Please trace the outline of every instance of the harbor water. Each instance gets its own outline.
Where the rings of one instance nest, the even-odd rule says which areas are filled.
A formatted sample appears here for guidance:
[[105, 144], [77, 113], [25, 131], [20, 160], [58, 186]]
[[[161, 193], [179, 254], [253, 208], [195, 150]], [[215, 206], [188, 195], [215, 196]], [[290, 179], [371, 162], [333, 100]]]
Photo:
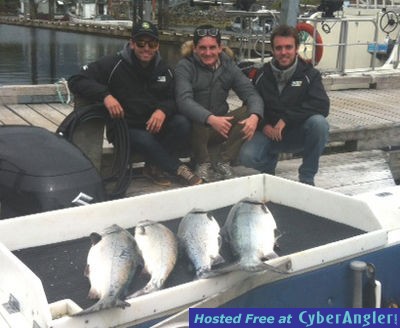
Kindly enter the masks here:
[[[78, 71], [80, 67], [105, 55], [113, 54], [119, 51], [127, 41], [125, 38], [108, 37], [86, 34], [63, 32], [45, 29], [0, 24], [0, 85], [17, 85], [54, 83], [63, 78], [67, 78]], [[179, 45], [162, 44], [160, 51], [162, 55], [171, 65], [175, 65], [180, 55]]]

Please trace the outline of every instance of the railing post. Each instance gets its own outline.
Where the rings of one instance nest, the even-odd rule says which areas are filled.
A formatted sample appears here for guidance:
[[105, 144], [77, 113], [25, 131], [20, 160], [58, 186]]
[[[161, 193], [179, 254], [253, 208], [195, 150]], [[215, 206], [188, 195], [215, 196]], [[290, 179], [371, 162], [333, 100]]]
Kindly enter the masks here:
[[348, 33], [348, 21], [346, 20], [342, 20], [341, 23], [339, 41], [339, 47], [338, 52], [337, 65], [339, 73], [344, 74], [345, 69], [346, 53], [346, 48]]

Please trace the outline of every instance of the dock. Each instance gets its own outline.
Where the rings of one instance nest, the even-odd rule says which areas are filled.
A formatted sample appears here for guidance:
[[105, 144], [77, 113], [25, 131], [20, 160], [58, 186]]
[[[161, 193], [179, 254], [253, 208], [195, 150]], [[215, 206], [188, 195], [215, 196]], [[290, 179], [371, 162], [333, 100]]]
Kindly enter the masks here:
[[[331, 110], [328, 119], [330, 126], [330, 140], [320, 163], [320, 170], [316, 177], [316, 186], [350, 195], [356, 194], [395, 185], [400, 179], [400, 94], [398, 90], [400, 79], [395, 76], [391, 84], [392, 88], [388, 88], [387, 76], [374, 77], [362, 75], [353, 79], [353, 85], [343, 77], [338, 77], [336, 82], [332, 84], [332, 76], [324, 80], [331, 102]], [[54, 133], [67, 115], [73, 111], [73, 98], [68, 92], [65, 80], [58, 83], [49, 85], [0, 86], [0, 125], [27, 125], [43, 127]], [[277, 176], [297, 181], [297, 169], [301, 161], [301, 157], [290, 154], [283, 154], [276, 171]], [[143, 177], [138, 168], [133, 177], [126, 196], [132, 196], [157, 191], [166, 190], [166, 188], [155, 186]], [[253, 174], [258, 172], [239, 166], [234, 168], [238, 176]], [[232, 108], [240, 105], [240, 100], [232, 94], [230, 104]], [[104, 141], [103, 154], [109, 153], [112, 146]], [[335, 90], [328, 85], [338, 86], [345, 85], [347, 90]], [[361, 89], [351, 89], [350, 85], [365, 86]], [[170, 188], [182, 187], [177, 183], [173, 183]]]

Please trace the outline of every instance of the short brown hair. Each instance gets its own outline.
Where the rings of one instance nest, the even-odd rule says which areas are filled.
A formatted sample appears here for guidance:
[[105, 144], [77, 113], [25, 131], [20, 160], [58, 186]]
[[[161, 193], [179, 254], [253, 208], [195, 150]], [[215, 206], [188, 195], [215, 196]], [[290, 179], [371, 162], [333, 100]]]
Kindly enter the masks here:
[[272, 31], [270, 40], [271, 42], [271, 46], [273, 49], [274, 45], [274, 41], [275, 37], [279, 36], [282, 37], [293, 37], [295, 41], [295, 45], [297, 49], [298, 48], [300, 43], [297, 29], [291, 26], [287, 25], [281, 25], [277, 27]]

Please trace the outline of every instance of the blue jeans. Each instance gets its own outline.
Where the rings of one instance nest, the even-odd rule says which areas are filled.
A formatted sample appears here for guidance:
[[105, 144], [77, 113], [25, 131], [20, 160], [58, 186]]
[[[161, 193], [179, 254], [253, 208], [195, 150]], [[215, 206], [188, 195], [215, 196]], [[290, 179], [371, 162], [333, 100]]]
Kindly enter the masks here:
[[129, 132], [131, 147], [131, 151], [139, 153], [145, 157], [146, 162], [157, 166], [167, 172], [175, 175], [179, 166], [182, 164], [177, 154], [188, 148], [187, 147], [190, 139], [191, 123], [182, 115], [174, 115], [166, 120], [162, 129], [158, 134], [150, 134], [146, 129], [129, 128]]
[[299, 181], [314, 185], [314, 177], [318, 171], [319, 165], [319, 159], [323, 151], [328, 140], [329, 132], [329, 125], [325, 117], [321, 115], [313, 115], [306, 120], [302, 125], [295, 127], [283, 130], [283, 139], [279, 142], [271, 140], [261, 132], [257, 131], [251, 140], [245, 142], [241, 148], [239, 155], [239, 160], [242, 165], [253, 168], [265, 173], [274, 174], [278, 159], [279, 153], [284, 152], [290, 153], [303, 152], [303, 161], [299, 168]]

